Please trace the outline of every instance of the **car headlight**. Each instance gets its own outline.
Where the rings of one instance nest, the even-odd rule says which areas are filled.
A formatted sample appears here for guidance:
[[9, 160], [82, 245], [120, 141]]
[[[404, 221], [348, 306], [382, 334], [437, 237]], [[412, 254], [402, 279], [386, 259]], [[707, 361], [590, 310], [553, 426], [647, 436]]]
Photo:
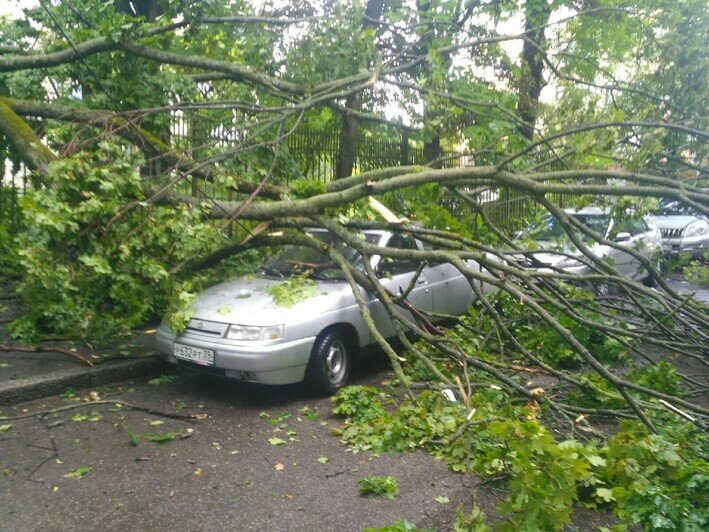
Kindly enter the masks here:
[[262, 340], [267, 340], [269, 341], [283, 338], [284, 334], [284, 325], [266, 326], [256, 326], [234, 325], [230, 325], [226, 335], [226, 339], [255, 341]]
[[709, 222], [702, 220], [697, 220], [692, 222], [685, 228], [684, 235], [686, 237], [691, 237], [698, 236], [709, 233]]
[[561, 269], [575, 267], [583, 265], [580, 261], [574, 258], [567, 257], [560, 261], [556, 264], [556, 267]]

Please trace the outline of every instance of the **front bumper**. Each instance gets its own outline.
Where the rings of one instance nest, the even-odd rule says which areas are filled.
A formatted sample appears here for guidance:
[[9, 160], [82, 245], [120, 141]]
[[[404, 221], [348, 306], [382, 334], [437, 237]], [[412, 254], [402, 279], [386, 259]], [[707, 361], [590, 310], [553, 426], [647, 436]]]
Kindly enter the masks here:
[[690, 254], [695, 258], [701, 258], [707, 250], [709, 251], [709, 235], [701, 235], [692, 237], [662, 238], [662, 251], [664, 255], [674, 256], [686, 253]]
[[246, 345], [221, 338], [208, 337], [190, 333], [175, 337], [167, 328], [159, 327], [156, 333], [157, 348], [169, 362], [178, 363], [178, 359], [173, 355], [175, 342], [192, 347], [215, 350], [214, 366], [203, 366], [186, 362], [190, 366], [198, 369], [213, 368], [224, 370], [224, 374], [229, 377], [266, 384], [280, 385], [301, 382], [305, 376], [305, 372], [316, 337], [308, 337], [292, 341], [263, 345]]

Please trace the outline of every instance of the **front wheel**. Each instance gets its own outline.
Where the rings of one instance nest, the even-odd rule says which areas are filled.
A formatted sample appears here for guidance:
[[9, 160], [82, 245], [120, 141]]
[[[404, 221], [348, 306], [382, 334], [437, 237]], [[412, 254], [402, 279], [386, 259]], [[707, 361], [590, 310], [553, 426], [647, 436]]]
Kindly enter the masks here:
[[[642, 281], [643, 284], [648, 287], [655, 287], [657, 283], [651, 272], [648, 271], [646, 277]], [[660, 274], [660, 267], [656, 262], [653, 266], [654, 273], [659, 276]]]
[[306, 373], [306, 383], [317, 392], [326, 395], [332, 395], [348, 382], [351, 366], [351, 350], [348, 341], [340, 331], [333, 330], [318, 338], [313, 348]]

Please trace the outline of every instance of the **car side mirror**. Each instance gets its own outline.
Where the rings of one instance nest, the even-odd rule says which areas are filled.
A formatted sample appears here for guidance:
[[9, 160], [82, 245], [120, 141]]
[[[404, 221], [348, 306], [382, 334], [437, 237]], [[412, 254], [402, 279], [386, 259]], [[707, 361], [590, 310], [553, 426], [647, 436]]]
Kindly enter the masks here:
[[616, 235], [615, 240], [617, 242], [624, 242], [628, 241], [632, 238], [631, 237], [630, 233], [626, 232], [621, 232]]

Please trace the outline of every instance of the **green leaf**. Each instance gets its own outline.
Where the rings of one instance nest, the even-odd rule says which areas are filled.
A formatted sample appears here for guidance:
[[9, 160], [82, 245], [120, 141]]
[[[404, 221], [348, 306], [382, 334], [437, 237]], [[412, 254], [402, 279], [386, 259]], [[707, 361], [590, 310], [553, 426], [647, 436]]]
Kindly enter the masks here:
[[291, 417], [291, 413], [283, 413], [278, 416], [274, 418], [268, 419], [268, 423], [275, 426], [275, 425], [279, 425], [283, 422]]
[[148, 384], [153, 385], [162, 385], [167, 384], [171, 382], [177, 378], [176, 376], [170, 375], [161, 375], [160, 377], [154, 378], [148, 381]]
[[153, 420], [149, 421], [149, 423], [150, 426], [159, 426], [164, 424], [165, 423], [164, 420]]
[[146, 440], [156, 443], [165, 443], [171, 441], [180, 436], [181, 432], [169, 432], [162, 434], [152, 434], [146, 435]]
[[299, 303], [317, 295], [317, 289], [314, 281], [304, 276], [294, 276], [281, 283], [272, 285], [266, 289], [276, 305], [287, 308], [290, 308]]
[[590, 464], [594, 466], [605, 466], [607, 462], [605, 459], [597, 455], [591, 455], [587, 457]]
[[0, 425], [0, 432], [6, 432], [10, 430], [10, 428], [14, 425], [10, 424], [4, 424]]
[[445, 496], [438, 496], [434, 498], [435, 501], [441, 504], [449, 503], [450, 502], [449, 497]]
[[358, 479], [360, 494], [365, 495], [383, 496], [389, 499], [393, 499], [399, 492], [397, 481], [393, 476], [370, 476]]
[[81, 477], [92, 471], [92, 467], [90, 466], [83, 466], [78, 468], [77, 468], [69, 473], [65, 474], [64, 477], [69, 478], [76, 478]]
[[272, 437], [268, 439], [269, 443], [274, 446], [281, 445], [285, 445], [286, 441], [280, 438], [276, 437]]
[[138, 445], [139, 441], [139, 437], [138, 435], [128, 431], [127, 433], [129, 438], [129, 444], [134, 447]]
[[321, 457], [320, 457], [316, 460], [322, 464], [327, 464], [325, 463], [329, 462], [329, 458], [323, 456]]
[[602, 499], [606, 502], [610, 502], [615, 500], [615, 497], [612, 490], [607, 488], [602, 488], [600, 487], [596, 489], [596, 496]]

